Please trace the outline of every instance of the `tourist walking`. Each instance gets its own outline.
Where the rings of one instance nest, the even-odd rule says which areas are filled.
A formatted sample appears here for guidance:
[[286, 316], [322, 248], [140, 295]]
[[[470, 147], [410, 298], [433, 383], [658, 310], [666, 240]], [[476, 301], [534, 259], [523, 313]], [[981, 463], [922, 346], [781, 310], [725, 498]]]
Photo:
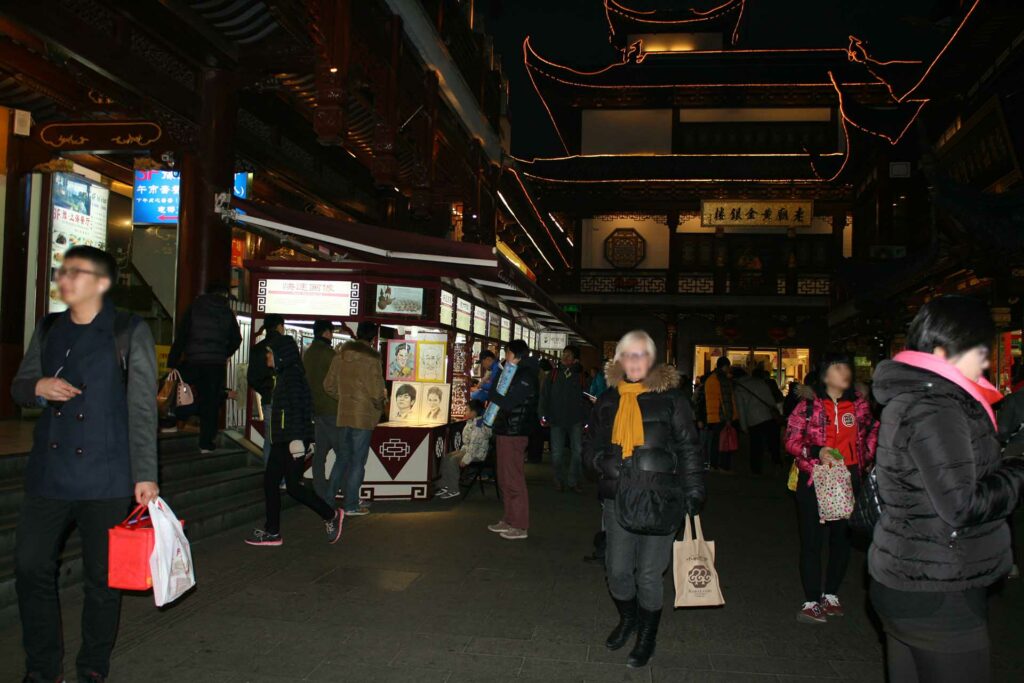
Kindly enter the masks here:
[[247, 385], [259, 394], [261, 405], [261, 412], [263, 416], [263, 443], [262, 447], [265, 467], [270, 462], [270, 447], [272, 439], [272, 399], [274, 387], [274, 371], [264, 362], [270, 340], [279, 335], [284, 334], [285, 324], [283, 316], [276, 314], [268, 314], [265, 318], [262, 326], [258, 334], [262, 333], [263, 339], [255, 344], [250, 351], [247, 373]]
[[[502, 519], [488, 527], [491, 532], [499, 533], [505, 540], [524, 540], [528, 538], [529, 520], [529, 501], [525, 475], [524, 462], [530, 433], [539, 426], [538, 410], [538, 360], [531, 356], [529, 347], [522, 339], [510, 341], [506, 351], [505, 367], [495, 381], [489, 400], [499, 408], [492, 427], [496, 438], [498, 481], [501, 490], [504, 512]], [[498, 390], [502, 383], [501, 373], [514, 372], [504, 395]]]
[[884, 626], [889, 680], [914, 683], [989, 682], [992, 678], [986, 608], [988, 588], [1008, 575], [1012, 563], [1007, 519], [1020, 504], [1024, 475], [1024, 458], [1001, 458], [992, 404], [1002, 396], [982, 375], [989, 366], [990, 345], [997, 334], [987, 305], [972, 298], [947, 296], [931, 300], [920, 309], [910, 326], [906, 350], [878, 366], [874, 376], [874, 394], [884, 406], [879, 440], [876, 475], [883, 508], [868, 555], [871, 601]]
[[[841, 459], [849, 471], [856, 493], [863, 472], [869, 469], [874, 458], [878, 429], [867, 399], [853, 388], [851, 359], [844, 354], [826, 353], [809, 381], [814, 397], [805, 400], [793, 410], [787, 423], [786, 450], [795, 460], [799, 473], [795, 492], [800, 530], [800, 573], [805, 599], [797, 615], [797, 620], [806, 623], [824, 623], [828, 617], [843, 617], [844, 611], [838, 596], [849, 562], [851, 548], [848, 521], [844, 519], [820, 523], [817, 493], [813, 480], [814, 468], [828, 459]], [[828, 563], [822, 587], [822, 545], [827, 536], [829, 547]]]
[[338, 401], [337, 424], [341, 446], [336, 452], [335, 465], [328, 482], [328, 490], [337, 491], [341, 486], [344, 490], [344, 508], [346, 516], [361, 516], [369, 513], [369, 508], [361, 503], [360, 496], [373, 430], [379, 422], [386, 403], [386, 386], [384, 380], [381, 354], [371, 346], [377, 336], [378, 328], [374, 323], [362, 322], [357, 327], [356, 338], [343, 344], [335, 356], [323, 385], [327, 395]]
[[484, 404], [477, 400], [469, 400], [466, 412], [466, 423], [461, 434], [461, 448], [449, 453], [441, 462], [441, 484], [436, 494], [440, 499], [449, 499], [459, 496], [461, 492], [460, 485], [461, 469], [473, 463], [485, 461], [490, 450], [491, 429], [482, 423]]
[[313, 328], [313, 340], [303, 356], [303, 365], [313, 399], [315, 444], [312, 468], [312, 479], [315, 492], [333, 508], [337, 507], [335, 498], [338, 488], [330, 488], [330, 472], [326, 470], [327, 456], [330, 451], [334, 451], [336, 465], [342, 448], [341, 429], [337, 426], [338, 410], [338, 401], [326, 392], [324, 385], [336, 354], [333, 345], [334, 326], [330, 320], [323, 319], [315, 321]]
[[288, 495], [317, 513], [323, 519], [328, 542], [336, 544], [342, 533], [343, 514], [341, 510], [335, 511], [324, 500], [302, 484], [306, 451], [313, 438], [313, 403], [296, 342], [288, 335], [279, 335], [271, 338], [264, 362], [274, 369], [276, 379], [272, 403], [273, 432], [270, 459], [264, 474], [264, 487], [266, 510], [266, 522], [263, 528], [254, 530], [246, 540], [247, 544], [257, 546], [280, 546], [283, 542], [280, 527], [281, 498], [279, 483], [284, 478]]
[[780, 432], [779, 421], [781, 417], [768, 384], [763, 379], [747, 375], [740, 369], [734, 369], [733, 376], [736, 402], [742, 429], [749, 434], [750, 469], [755, 476], [763, 473], [764, 455], [766, 451], [770, 454], [771, 462], [777, 465], [781, 463], [780, 452]]
[[[577, 493], [582, 493], [581, 480], [581, 460], [583, 428], [590, 404], [584, 392], [589, 388], [579, 361], [580, 350], [578, 346], [568, 345], [563, 350], [559, 364], [550, 372], [542, 393], [540, 410], [543, 423], [550, 427], [551, 458], [556, 490], [562, 492], [567, 488]], [[566, 451], [566, 440], [569, 446]]]
[[225, 395], [227, 363], [241, 344], [242, 339], [238, 323], [229, 303], [230, 290], [226, 285], [214, 284], [207, 288], [206, 293], [199, 296], [184, 314], [168, 356], [167, 367], [180, 370], [183, 379], [195, 388], [200, 424], [199, 445], [202, 452], [211, 452], [217, 447], [215, 442], [221, 410]]
[[730, 371], [731, 361], [725, 356], [721, 356], [716, 363], [716, 370], [708, 376], [704, 384], [704, 408], [709, 435], [711, 468], [728, 473], [732, 471], [732, 452], [720, 450], [720, 439], [722, 430], [738, 418], [738, 413]]
[[120, 591], [108, 587], [108, 531], [126, 518], [132, 501], [143, 506], [157, 498], [157, 380], [154, 342], [148, 326], [138, 317], [116, 311], [107, 295], [117, 278], [117, 263], [110, 254], [87, 245], [69, 248], [57, 273], [57, 283], [66, 311], [43, 318], [37, 326], [10, 389], [16, 404], [41, 410], [25, 475], [25, 493], [18, 518], [14, 556], [16, 587], [27, 673], [24, 680], [33, 683], [63, 681], [63, 645], [61, 612], [57, 589], [58, 557], [71, 525], [77, 526], [81, 540], [84, 599], [81, 624], [81, 643], [76, 661], [78, 681], [102, 682], [107, 677], [120, 614]]
[[[697, 515], [705, 497], [703, 466], [691, 406], [678, 388], [679, 380], [674, 367], [655, 364], [656, 346], [647, 332], [637, 330], [627, 334], [618, 342], [614, 360], [606, 371], [609, 388], [597, 401], [587, 434], [585, 450], [587, 465], [598, 473], [606, 539], [605, 563], [608, 587], [619, 613], [620, 621], [604, 643], [612, 651], [623, 647], [635, 631], [639, 635], [626, 663], [631, 667], [644, 667], [653, 654], [664, 600], [663, 576], [670, 563], [673, 541], [685, 514]], [[650, 488], [639, 490], [641, 481]]]

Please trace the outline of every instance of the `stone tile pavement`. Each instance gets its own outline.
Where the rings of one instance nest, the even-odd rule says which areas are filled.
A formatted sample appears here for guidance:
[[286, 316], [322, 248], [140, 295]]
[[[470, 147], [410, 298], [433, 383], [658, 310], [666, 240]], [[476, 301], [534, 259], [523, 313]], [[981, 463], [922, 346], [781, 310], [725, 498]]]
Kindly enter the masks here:
[[[635, 672], [624, 667], [626, 652], [608, 653], [601, 643], [616, 618], [599, 568], [582, 562], [599, 519], [592, 486], [585, 496], [552, 491], [547, 466], [529, 467], [532, 526], [527, 542], [505, 542], [484, 528], [500, 516], [500, 503], [475, 491], [466, 501], [375, 504], [371, 516], [349, 520], [339, 545], [326, 545], [319, 521], [306, 509], [285, 511], [283, 548], [250, 548], [242, 544], [245, 528], [197, 543], [193, 549], [200, 581], [196, 591], [176, 605], [157, 611], [149, 596], [126, 596], [111, 680], [118, 682], [162, 681], [242, 683], [297, 681], [415, 681], [453, 683], [468, 681], [665, 681], [740, 682], [883, 681], [882, 647], [866, 608], [863, 553], [856, 553], [842, 593], [849, 616], [818, 627], [797, 624], [794, 616], [800, 600], [795, 513], [781, 474], [771, 479], [712, 476], [704, 529], [715, 542], [727, 605], [721, 609], [666, 613], [653, 666]], [[1024, 583], [1012, 582], [992, 599], [992, 630], [998, 681], [1024, 681]], [[0, 681], [17, 680], [21, 672], [18, 623], [10, 615], [0, 625]], [[76, 651], [80, 592], [74, 588], [63, 597], [69, 667]]]

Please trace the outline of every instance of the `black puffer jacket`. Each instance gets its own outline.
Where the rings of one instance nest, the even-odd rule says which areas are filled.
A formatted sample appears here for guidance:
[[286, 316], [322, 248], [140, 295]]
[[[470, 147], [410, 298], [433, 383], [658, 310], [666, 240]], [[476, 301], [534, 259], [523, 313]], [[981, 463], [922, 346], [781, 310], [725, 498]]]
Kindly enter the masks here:
[[1017, 506], [1024, 477], [1024, 459], [1000, 459], [1000, 447], [992, 421], [981, 405], [963, 389], [936, 374], [903, 363], [887, 361], [880, 364], [874, 376], [873, 393], [884, 406], [876, 456], [876, 471], [883, 511], [869, 551], [869, 571], [875, 580], [891, 588], [908, 591], [957, 591], [987, 586], [1005, 576], [1011, 568], [1010, 537], [1006, 519]]
[[[677, 474], [686, 500], [702, 503], [705, 497], [704, 468], [691, 405], [678, 388], [679, 380], [676, 370], [666, 365], [659, 365], [652, 369], [644, 383], [648, 390], [637, 397], [643, 420], [645, 444], [634, 449], [632, 459], [639, 468], [646, 471]], [[624, 370], [617, 362], [610, 362], [605, 371], [609, 389], [597, 399], [584, 440], [583, 463], [599, 476], [599, 496], [604, 499], [615, 499], [622, 456], [622, 447], [611, 443], [612, 429], [620, 398], [617, 385], [625, 380]]]
[[268, 330], [263, 340], [253, 346], [250, 352], [250, 360], [247, 371], [247, 380], [248, 386], [259, 394], [263, 403], [271, 402], [274, 388], [274, 370], [266, 366], [265, 359], [267, 349], [270, 342], [273, 338], [281, 334], [274, 330]]
[[236, 317], [230, 307], [227, 297], [215, 294], [203, 294], [196, 299], [185, 314], [169, 354], [168, 363], [169, 367], [179, 367], [183, 362], [192, 365], [225, 364], [240, 346], [242, 339]]
[[289, 335], [276, 335], [269, 340], [269, 347], [274, 355], [276, 381], [272, 402], [272, 425], [271, 433], [273, 443], [286, 443], [294, 440], [313, 441], [313, 415], [312, 396], [306, 378], [296, 342]]
[[539, 427], [538, 405], [539, 395], [539, 366], [536, 358], [526, 357], [519, 361], [516, 372], [504, 396], [499, 395], [497, 388], [500, 384], [501, 372], [496, 377], [490, 392], [490, 401], [498, 405], [499, 411], [493, 426], [494, 435], [515, 436], [528, 436]]

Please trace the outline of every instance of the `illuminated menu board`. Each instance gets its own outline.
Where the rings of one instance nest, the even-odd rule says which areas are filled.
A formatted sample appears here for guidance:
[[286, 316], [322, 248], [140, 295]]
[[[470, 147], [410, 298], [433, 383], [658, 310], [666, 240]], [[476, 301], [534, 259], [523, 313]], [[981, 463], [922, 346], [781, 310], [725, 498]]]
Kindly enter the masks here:
[[513, 330], [513, 339], [523, 339], [522, 334], [523, 328], [521, 324], [515, 322]]
[[481, 336], [487, 336], [487, 310], [479, 306], [474, 307], [474, 321], [473, 330], [474, 334]]
[[468, 332], [472, 330], [472, 320], [473, 304], [468, 299], [457, 298], [456, 321], [456, 328], [463, 330]]
[[454, 319], [454, 295], [449, 291], [441, 290], [440, 297], [439, 322], [443, 325], [452, 326]]
[[490, 312], [488, 315], [488, 336], [495, 339], [500, 338], [501, 332], [501, 317], [496, 313]]
[[502, 317], [501, 320], [501, 339], [503, 342], [507, 342], [511, 341], [512, 326], [511, 319]]
[[272, 279], [262, 279], [258, 281], [257, 313], [279, 313], [287, 315], [316, 315], [348, 317], [359, 314], [360, 284], [349, 281]]

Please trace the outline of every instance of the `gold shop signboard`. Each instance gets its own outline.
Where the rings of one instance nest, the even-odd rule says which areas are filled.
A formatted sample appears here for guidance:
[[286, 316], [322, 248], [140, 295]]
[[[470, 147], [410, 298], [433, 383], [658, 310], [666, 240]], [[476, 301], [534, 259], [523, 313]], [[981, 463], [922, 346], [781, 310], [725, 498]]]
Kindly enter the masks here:
[[702, 200], [701, 226], [706, 227], [811, 227], [813, 216], [813, 200], [780, 200], [774, 201], [752, 200]]

